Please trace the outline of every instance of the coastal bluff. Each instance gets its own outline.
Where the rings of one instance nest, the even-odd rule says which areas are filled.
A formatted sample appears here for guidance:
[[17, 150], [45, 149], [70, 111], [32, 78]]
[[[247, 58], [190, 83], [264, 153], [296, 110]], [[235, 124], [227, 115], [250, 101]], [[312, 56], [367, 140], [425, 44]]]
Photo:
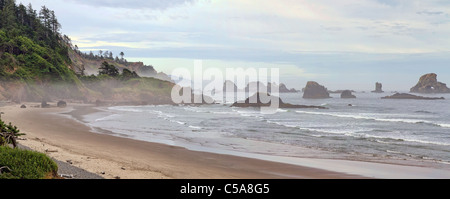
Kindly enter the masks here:
[[419, 82], [413, 87], [410, 90], [411, 93], [450, 93], [450, 89], [447, 87], [445, 83], [439, 82], [437, 80], [437, 74], [433, 73], [429, 73], [424, 75], [420, 77]]

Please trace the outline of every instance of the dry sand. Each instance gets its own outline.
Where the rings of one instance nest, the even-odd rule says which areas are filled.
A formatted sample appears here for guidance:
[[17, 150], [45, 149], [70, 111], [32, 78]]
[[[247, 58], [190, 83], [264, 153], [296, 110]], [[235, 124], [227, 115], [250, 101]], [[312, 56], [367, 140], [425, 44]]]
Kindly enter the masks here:
[[[26, 133], [25, 140], [20, 140], [19, 143], [37, 151], [44, 153], [57, 160], [65, 162], [70, 161], [75, 166], [110, 179], [116, 178], [127, 179], [217, 179], [234, 179], [299, 178], [363, 178], [363, 177], [318, 169], [249, 158], [203, 152], [191, 151], [184, 148], [117, 137], [104, 134], [93, 133], [89, 127], [75, 120], [58, 113], [70, 112], [74, 107], [41, 109], [31, 107], [37, 104], [27, 104], [28, 108], [22, 110], [19, 105], [11, 105], [0, 107], [0, 111], [6, 113], [1, 117], [5, 122], [10, 122], [19, 127], [22, 133]], [[86, 108], [88, 112], [94, 109]], [[79, 107], [84, 105], [74, 105]]]

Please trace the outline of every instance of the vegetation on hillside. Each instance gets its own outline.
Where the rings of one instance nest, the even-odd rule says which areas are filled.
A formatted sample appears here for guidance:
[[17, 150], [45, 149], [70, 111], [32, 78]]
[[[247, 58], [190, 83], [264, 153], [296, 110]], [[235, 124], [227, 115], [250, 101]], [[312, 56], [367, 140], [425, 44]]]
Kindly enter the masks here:
[[[91, 102], [99, 99], [112, 101], [116, 100], [123, 101], [153, 101], [157, 98], [158, 103], [170, 102], [170, 89], [174, 84], [151, 78], [139, 77], [139, 75], [154, 77], [159, 76], [152, 66], [147, 66], [140, 62], [128, 62], [124, 57], [125, 53], [121, 52], [115, 59], [111, 51], [101, 51], [97, 54], [80, 52], [77, 45], [73, 46], [69, 37], [60, 33], [61, 26], [54, 12], [43, 5], [39, 11], [34, 10], [31, 4], [25, 6], [21, 4], [17, 5], [15, 0], [0, 0], [0, 100], [10, 99], [17, 102], [26, 101], [40, 101], [44, 99], [73, 99]], [[91, 70], [89, 74], [84, 73], [87, 65]]]
[[53, 11], [43, 6], [39, 12], [33, 9], [30, 3], [26, 8], [23, 4], [16, 5], [15, 0], [0, 0], [0, 36], [0, 74], [4, 79], [11, 80], [20, 80], [29, 83], [37, 81], [38, 83], [57, 82], [61, 81], [71, 83], [76, 83], [77, 79], [74, 73], [66, 66], [72, 62], [68, 55], [68, 48], [65, 43], [67, 36], [62, 36], [59, 32], [61, 27]]

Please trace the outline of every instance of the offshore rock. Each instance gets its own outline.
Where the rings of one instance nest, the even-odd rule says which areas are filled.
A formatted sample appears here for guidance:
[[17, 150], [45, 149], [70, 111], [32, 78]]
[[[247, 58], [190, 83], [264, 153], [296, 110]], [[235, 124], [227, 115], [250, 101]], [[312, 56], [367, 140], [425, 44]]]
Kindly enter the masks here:
[[433, 73], [429, 73], [431, 74], [426, 74], [421, 77], [416, 85], [410, 89], [410, 92], [415, 93], [450, 93], [450, 89], [447, 87], [445, 83], [438, 82], [437, 79], [437, 74]]
[[304, 91], [303, 98], [310, 99], [317, 99], [330, 98], [330, 96], [326, 88], [318, 83], [313, 81], [308, 81], [310, 82], [307, 82], [306, 86], [304, 89]]
[[373, 93], [384, 93], [384, 91], [382, 89], [382, 84], [378, 82], [376, 82], [375, 89], [375, 90], [371, 92]]
[[446, 98], [442, 97], [438, 98], [439, 97], [428, 97], [418, 96], [410, 94], [402, 93], [397, 93], [391, 96], [382, 97], [382, 99], [406, 99], [423, 100], [443, 100]]
[[[233, 107], [267, 107], [271, 106], [271, 102], [278, 100], [279, 100], [279, 108], [310, 108], [323, 109], [327, 109], [326, 107], [318, 106], [295, 105], [294, 104], [284, 103], [279, 97], [273, 96], [267, 93], [262, 93], [258, 92], [248, 98], [244, 101], [239, 102], [235, 102], [232, 106]], [[268, 103], [263, 103], [266, 102]]]
[[356, 98], [356, 96], [352, 94], [352, 91], [348, 90], [344, 90], [341, 94], [341, 98], [347, 99], [350, 98]]

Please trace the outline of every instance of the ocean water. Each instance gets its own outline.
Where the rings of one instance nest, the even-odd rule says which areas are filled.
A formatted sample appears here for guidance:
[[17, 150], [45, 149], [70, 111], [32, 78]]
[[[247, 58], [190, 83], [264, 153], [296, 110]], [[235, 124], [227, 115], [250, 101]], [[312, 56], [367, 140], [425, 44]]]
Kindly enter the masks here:
[[[104, 108], [100, 112], [85, 116], [84, 121], [94, 129], [100, 129], [108, 131], [114, 135], [141, 140], [185, 147], [193, 150], [234, 154], [233, 153], [261, 154], [285, 157], [305, 157], [377, 161], [388, 162], [392, 160], [403, 161], [428, 162], [446, 167], [450, 166], [450, 95], [444, 94], [430, 96], [444, 96], [446, 100], [429, 101], [425, 100], [383, 100], [379, 98], [392, 93], [358, 93], [356, 99], [340, 99], [338, 94], [332, 94], [332, 98], [328, 99], [310, 100], [302, 99], [302, 93], [287, 93], [280, 96], [284, 102], [295, 104], [314, 105], [320, 105], [330, 108], [325, 110], [313, 109], [280, 109], [274, 114], [262, 114], [257, 108], [244, 108], [230, 107], [229, 103], [195, 106], [172, 106], [168, 105], [152, 106], [123, 106]], [[239, 100], [246, 96], [240, 95]]]

